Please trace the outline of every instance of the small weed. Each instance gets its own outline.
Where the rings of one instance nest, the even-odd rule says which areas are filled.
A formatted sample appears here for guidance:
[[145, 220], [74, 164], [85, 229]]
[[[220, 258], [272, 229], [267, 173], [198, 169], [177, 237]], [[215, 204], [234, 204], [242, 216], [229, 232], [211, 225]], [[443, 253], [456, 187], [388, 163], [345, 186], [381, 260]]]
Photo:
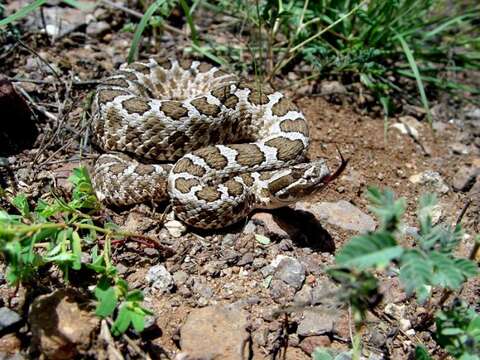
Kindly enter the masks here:
[[[478, 69], [480, 65], [480, 56], [478, 44], [478, 27], [474, 24], [480, 15], [480, 6], [476, 4], [466, 11], [459, 5], [452, 5], [442, 1], [423, 0], [419, 1], [406, 0], [304, 1], [293, 0], [235, 1], [220, 0], [207, 2], [209, 9], [235, 17], [249, 39], [249, 44], [256, 68], [261, 66], [268, 81], [301, 60], [311, 65], [313, 73], [318, 77], [336, 76], [346, 81], [359, 81], [372, 91], [387, 113], [394, 111], [393, 95], [409, 98], [408, 92], [403, 91], [399, 79], [410, 78], [416, 81], [420, 97], [420, 102], [428, 111], [427, 84], [433, 89], [454, 92], [468, 91], [477, 95], [479, 90], [458, 83], [451, 75], [470, 69]], [[216, 53], [216, 46], [212, 45], [211, 51]], [[440, 74], [451, 74], [447, 78]]]
[[[399, 267], [399, 278], [405, 289], [407, 295], [415, 294], [419, 303], [430, 301], [431, 316], [426, 316], [424, 322], [429, 326], [429, 320], [436, 316], [436, 337], [437, 343], [455, 357], [463, 359], [480, 359], [473, 356], [480, 345], [480, 316], [475, 311], [455, 302], [452, 307], [439, 311], [451, 295], [458, 291], [469, 278], [478, 275], [478, 266], [472, 260], [456, 257], [454, 253], [462, 236], [461, 225], [451, 226], [432, 223], [432, 212], [437, 202], [434, 195], [426, 194], [420, 198], [417, 214], [419, 230], [415, 238], [414, 247], [404, 247], [399, 240], [402, 236], [402, 219], [406, 206], [405, 198], [396, 199], [392, 191], [369, 188], [367, 194], [371, 204], [370, 210], [377, 216], [379, 223], [377, 230], [351, 239], [337, 254], [335, 267], [328, 269], [330, 276], [342, 285], [338, 295], [339, 300], [350, 305], [357, 332], [354, 336], [353, 343], [354, 358], [358, 358], [361, 351], [358, 332], [368, 310], [372, 309], [378, 304], [381, 297], [373, 271], [379, 271], [389, 268], [393, 271]], [[442, 297], [432, 306], [431, 299], [434, 288], [442, 290]], [[427, 351], [421, 346], [415, 350], [419, 358], [429, 359]], [[329, 354], [317, 357], [322, 360], [328, 358]]]
[[[116, 310], [117, 314], [112, 327], [112, 334], [118, 335], [126, 331], [130, 325], [137, 331], [143, 330], [145, 316], [151, 313], [142, 307], [143, 295], [139, 290], [130, 290], [127, 282], [120, 277], [110, 258], [111, 239], [123, 238], [133, 235], [121, 231], [113, 224], [106, 223], [101, 226], [96, 225], [91, 215], [100, 210], [100, 205], [95, 197], [87, 171], [84, 167], [75, 169], [69, 180], [74, 185], [70, 202], [56, 195], [50, 203], [39, 199], [35, 208], [31, 208], [27, 197], [21, 193], [9, 201], [17, 210], [19, 214], [12, 214], [0, 208], [0, 250], [4, 257], [7, 268], [7, 280], [12, 285], [23, 283], [29, 286], [36, 282], [40, 269], [47, 266], [56, 266], [63, 274], [65, 282], [69, 282], [72, 273], [87, 268], [94, 271], [99, 279], [94, 292], [98, 302], [96, 312], [101, 317], [113, 316]], [[97, 243], [101, 233], [104, 237], [103, 249], [100, 253]], [[90, 247], [91, 261], [84, 260], [83, 253]]]

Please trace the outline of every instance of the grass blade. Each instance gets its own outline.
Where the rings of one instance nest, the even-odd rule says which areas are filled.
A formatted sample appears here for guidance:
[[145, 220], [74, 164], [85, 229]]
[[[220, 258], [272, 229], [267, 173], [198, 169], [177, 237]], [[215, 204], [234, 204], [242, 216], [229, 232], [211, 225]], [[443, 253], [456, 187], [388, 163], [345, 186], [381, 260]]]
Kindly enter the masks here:
[[144, 14], [136, 28], [131, 45], [128, 56], [127, 61], [129, 63], [133, 62], [137, 58], [138, 54], [139, 44], [141, 40], [142, 35], [150, 19], [157, 9], [164, 4], [166, 0], [158, 0], [151, 4]]
[[84, 11], [92, 10], [96, 5], [95, 3], [88, 3], [82, 2], [75, 0], [62, 0], [62, 2], [70, 6], [78, 9]]
[[4, 19], [0, 20], [0, 27], [5, 26], [11, 23], [24, 17], [46, 3], [48, 1], [46, 0], [37, 0], [33, 2], [32, 3], [25, 6], [13, 14], [9, 16]]
[[179, 0], [179, 2], [184, 12], [188, 26], [189, 26], [191, 33], [192, 41], [195, 45], [199, 46], [198, 39], [198, 35], [189, 6], [188, 5], [185, 0]]
[[430, 110], [423, 83], [418, 67], [412, 52], [410, 48], [401, 34], [397, 34], [396, 36], [400, 43], [415, 78], [420, 95], [422, 104], [425, 109], [427, 113], [427, 118], [430, 123], [432, 122]]

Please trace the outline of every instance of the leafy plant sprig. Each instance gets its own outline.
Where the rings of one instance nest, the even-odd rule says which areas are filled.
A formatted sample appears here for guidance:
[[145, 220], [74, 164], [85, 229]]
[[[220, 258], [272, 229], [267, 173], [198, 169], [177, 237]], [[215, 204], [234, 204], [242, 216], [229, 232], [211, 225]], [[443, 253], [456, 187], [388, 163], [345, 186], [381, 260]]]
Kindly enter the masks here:
[[[94, 293], [98, 301], [96, 314], [102, 317], [116, 316], [112, 326], [112, 334], [118, 335], [124, 332], [131, 326], [138, 332], [143, 330], [145, 316], [150, 315], [150, 311], [142, 306], [143, 294], [137, 290], [130, 290], [127, 282], [120, 277], [116, 268], [111, 262], [110, 255], [111, 239], [122, 238], [136, 235], [120, 230], [115, 224], [105, 223], [102, 227], [95, 224], [91, 215], [102, 208], [93, 191], [92, 184], [85, 168], [81, 167], [74, 170], [69, 180], [73, 186], [72, 196], [69, 201], [57, 196], [50, 202], [39, 200], [35, 208], [31, 209], [27, 197], [21, 193], [9, 201], [18, 210], [19, 214], [11, 214], [0, 208], [0, 250], [4, 257], [7, 265], [7, 279], [10, 284], [31, 283], [41, 268], [47, 265], [57, 266], [63, 272], [64, 278], [68, 283], [70, 273], [86, 267], [98, 274], [99, 278]], [[100, 235], [104, 236], [103, 251], [99, 252], [98, 245], [94, 244]], [[91, 262], [84, 260], [84, 253], [89, 246], [91, 250]]]

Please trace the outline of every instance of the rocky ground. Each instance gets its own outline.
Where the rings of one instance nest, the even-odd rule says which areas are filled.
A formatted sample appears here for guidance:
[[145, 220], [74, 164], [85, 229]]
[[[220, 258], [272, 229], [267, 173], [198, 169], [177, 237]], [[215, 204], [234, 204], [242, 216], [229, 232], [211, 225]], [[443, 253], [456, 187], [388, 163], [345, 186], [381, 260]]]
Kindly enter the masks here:
[[[466, 234], [458, 255], [468, 256], [473, 245], [472, 237], [478, 233], [480, 178], [480, 108], [464, 103], [440, 99], [432, 104], [432, 125], [426, 121], [424, 109], [405, 105], [402, 113], [389, 120], [386, 134], [384, 120], [376, 115], [376, 110], [364, 105], [370, 101], [352, 88], [331, 80], [300, 87], [291, 93], [309, 121], [312, 140], [310, 158], [325, 157], [333, 169], [339, 164], [337, 147], [350, 162], [344, 174], [322, 193], [288, 208], [270, 212], [257, 212], [241, 224], [216, 232], [197, 231], [186, 227], [168, 214], [166, 223], [161, 223], [162, 211], [143, 206], [123, 211], [106, 209], [105, 214], [125, 229], [153, 237], [174, 251], [168, 254], [135, 242], [118, 244], [113, 251], [113, 259], [121, 273], [132, 286], [143, 290], [146, 295], [145, 304], [154, 313], [141, 335], [130, 332], [116, 340], [111, 337], [106, 323], [93, 315], [91, 302], [73, 286], [65, 287], [53, 269], [34, 292], [9, 288], [3, 275], [0, 280], [0, 357], [18, 359], [38, 356], [40, 352], [51, 358], [89, 357], [93, 358], [226, 359], [309, 359], [314, 347], [323, 346], [343, 351], [351, 348], [352, 324], [348, 309], [332, 297], [337, 285], [325, 274], [325, 268], [333, 264], [336, 251], [354, 235], [375, 229], [376, 221], [369, 211], [363, 195], [368, 185], [388, 187], [407, 199], [406, 226], [413, 230], [418, 197], [428, 191], [436, 193], [440, 201], [437, 221], [454, 223], [467, 202], [472, 201], [463, 219]], [[125, 12], [107, 7], [84, 13], [68, 7], [51, 6], [44, 9], [44, 19], [35, 13], [20, 25], [21, 41], [4, 38], [0, 53], [0, 70], [5, 76], [23, 80], [14, 82], [16, 90], [25, 97], [37, 115], [35, 141], [12, 154], [0, 158], [2, 187], [11, 192], [23, 192], [33, 199], [54, 189], [67, 193], [69, 189], [66, 180], [72, 169], [80, 164], [90, 165], [98, 153], [88, 140], [88, 100], [97, 80], [109, 73], [125, 61], [133, 34], [119, 31], [125, 21]], [[430, 332], [415, 329], [416, 320], [427, 310], [405, 295], [395, 273], [379, 274], [383, 299], [378, 311], [370, 313], [362, 330], [364, 357], [370, 359], [406, 359], [417, 342], [436, 348]], [[178, 32], [166, 32], [149, 43], [148, 51], [140, 54], [142, 59], [154, 54], [175, 55], [188, 45], [180, 23]], [[469, 282], [463, 291], [463, 297], [474, 303], [480, 294], [478, 279]], [[229, 40], [214, 24], [206, 23], [205, 27], [212, 26], [211, 37]], [[23, 1], [12, 1], [6, 11], [20, 7]], [[285, 87], [288, 79], [279, 79], [278, 87]], [[303, 74], [292, 74], [288, 80], [298, 80]]]

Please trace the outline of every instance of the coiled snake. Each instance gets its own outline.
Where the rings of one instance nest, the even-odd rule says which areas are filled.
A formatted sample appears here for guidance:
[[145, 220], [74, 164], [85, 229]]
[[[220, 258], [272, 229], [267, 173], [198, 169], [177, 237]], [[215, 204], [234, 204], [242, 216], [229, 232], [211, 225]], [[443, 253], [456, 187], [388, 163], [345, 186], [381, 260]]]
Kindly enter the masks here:
[[338, 175], [339, 171], [331, 175], [324, 159], [308, 162], [305, 155], [310, 141], [307, 123], [301, 111], [280, 92], [274, 92], [269, 86], [245, 82], [209, 64], [190, 60], [166, 60], [159, 63], [152, 59], [145, 63], [137, 62], [123, 66], [97, 88], [92, 107], [92, 130], [94, 142], [106, 152], [98, 158], [95, 164], [92, 179], [98, 198], [109, 204], [120, 206], [152, 201], [157, 202], [170, 199], [176, 216], [186, 223], [199, 228], [220, 228], [235, 223], [257, 208], [275, 208], [285, 206], [318, 190]]

